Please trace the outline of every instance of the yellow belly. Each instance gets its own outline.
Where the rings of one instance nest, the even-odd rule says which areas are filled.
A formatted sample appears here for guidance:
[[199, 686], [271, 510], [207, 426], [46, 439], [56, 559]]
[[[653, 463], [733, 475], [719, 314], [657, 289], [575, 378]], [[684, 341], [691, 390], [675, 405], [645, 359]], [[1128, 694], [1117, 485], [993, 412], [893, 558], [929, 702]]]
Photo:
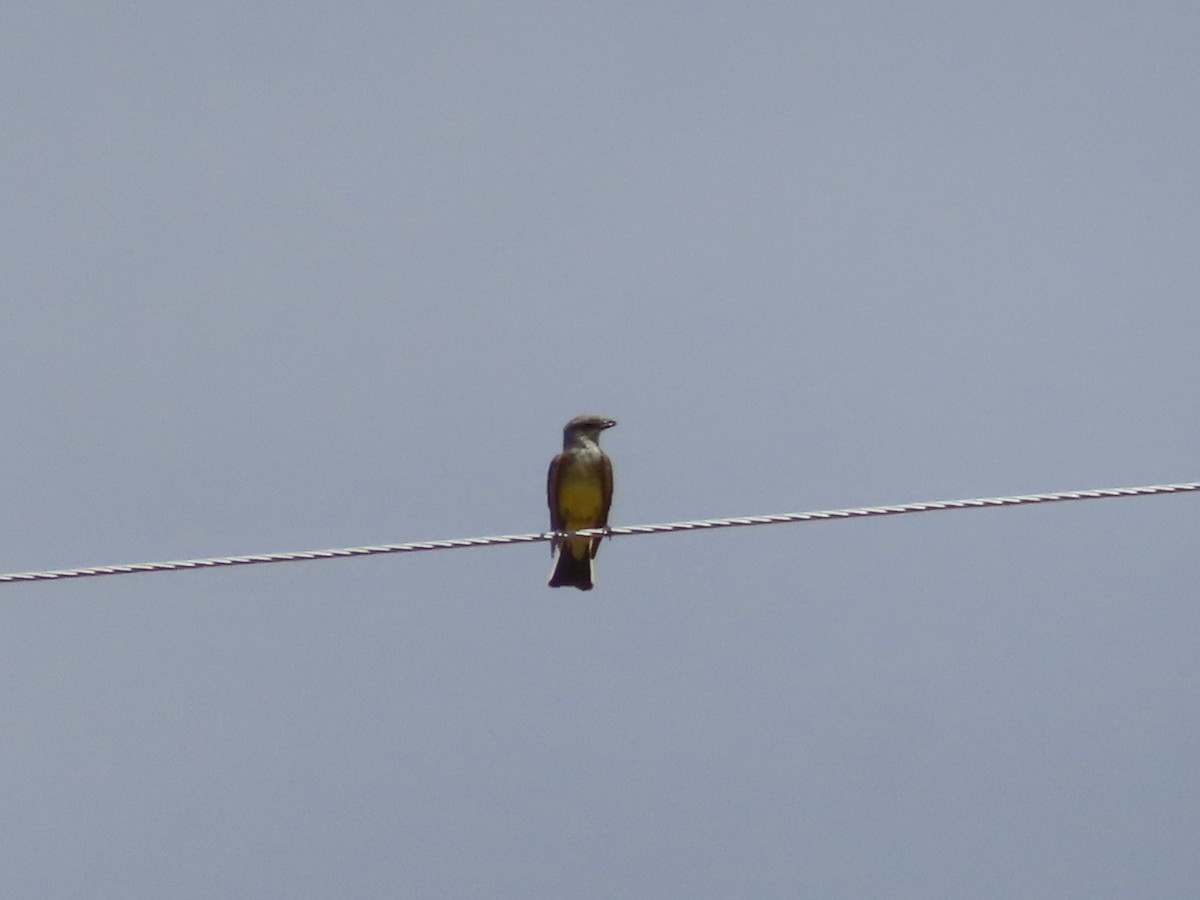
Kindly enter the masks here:
[[599, 472], [593, 468], [572, 467], [563, 472], [559, 483], [558, 504], [565, 530], [574, 530], [592, 527], [599, 524], [603, 515], [604, 496], [603, 483]]

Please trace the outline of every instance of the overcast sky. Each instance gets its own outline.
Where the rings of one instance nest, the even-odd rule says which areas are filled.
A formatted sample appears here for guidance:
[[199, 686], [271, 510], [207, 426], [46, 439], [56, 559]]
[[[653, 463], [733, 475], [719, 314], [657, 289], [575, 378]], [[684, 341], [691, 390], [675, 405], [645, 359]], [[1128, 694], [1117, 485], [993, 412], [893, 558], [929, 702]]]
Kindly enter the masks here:
[[[567, 418], [591, 411], [620, 421], [603, 439], [616, 467], [613, 525], [1199, 479], [1200, 7], [1186, 3], [115, 3], [10, 3], [0, 25], [0, 289], [2, 316], [0, 572], [535, 531], [548, 527], [543, 480]], [[599, 552], [596, 591], [549, 590], [546, 544], [0, 587], [0, 896], [19, 898], [1014, 898], [1193, 898], [1200, 879], [1200, 494], [614, 539]]]

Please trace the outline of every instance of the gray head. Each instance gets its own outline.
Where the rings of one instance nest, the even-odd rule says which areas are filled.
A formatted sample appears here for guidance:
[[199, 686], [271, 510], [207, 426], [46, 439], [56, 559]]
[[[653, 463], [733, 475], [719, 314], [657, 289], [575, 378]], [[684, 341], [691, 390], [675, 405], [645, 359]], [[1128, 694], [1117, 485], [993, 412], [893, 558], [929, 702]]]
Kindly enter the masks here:
[[574, 418], [568, 422], [564, 428], [564, 447], [569, 446], [582, 437], [594, 441], [598, 441], [600, 432], [617, 424], [615, 420], [595, 415], [582, 415]]

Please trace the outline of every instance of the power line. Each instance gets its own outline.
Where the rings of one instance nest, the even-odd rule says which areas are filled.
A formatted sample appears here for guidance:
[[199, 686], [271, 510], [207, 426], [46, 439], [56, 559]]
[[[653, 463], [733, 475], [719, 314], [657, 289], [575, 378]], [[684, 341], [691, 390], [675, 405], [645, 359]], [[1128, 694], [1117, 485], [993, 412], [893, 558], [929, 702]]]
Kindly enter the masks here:
[[[1185, 483], [914, 503], [897, 505], [690, 521], [583, 530], [571, 534], [620, 536], [760, 525], [825, 521], [936, 511], [993, 507], [1200, 491], [1200, 482]], [[207, 568], [352, 557], [509, 544], [546, 542], [554, 537], [551, 532], [535, 533], [368, 546], [323, 550], [272, 553], [33, 572], [0, 574], [0, 583], [8, 583]]]

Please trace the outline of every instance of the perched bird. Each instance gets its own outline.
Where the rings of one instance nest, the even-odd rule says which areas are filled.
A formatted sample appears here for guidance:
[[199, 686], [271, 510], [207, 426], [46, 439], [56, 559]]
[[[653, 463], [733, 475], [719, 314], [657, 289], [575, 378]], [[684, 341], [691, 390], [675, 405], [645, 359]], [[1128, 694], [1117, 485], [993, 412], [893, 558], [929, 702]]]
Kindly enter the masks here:
[[[600, 432], [617, 424], [614, 420], [594, 415], [582, 415], [565, 424], [563, 435], [563, 452], [554, 457], [549, 467], [547, 488], [551, 530], [556, 533], [606, 527], [612, 498], [613, 483], [611, 462], [598, 445]], [[557, 563], [548, 583], [550, 587], [572, 586], [584, 591], [593, 588], [592, 562], [601, 541], [601, 535], [577, 537], [555, 537], [550, 548], [558, 551]]]

